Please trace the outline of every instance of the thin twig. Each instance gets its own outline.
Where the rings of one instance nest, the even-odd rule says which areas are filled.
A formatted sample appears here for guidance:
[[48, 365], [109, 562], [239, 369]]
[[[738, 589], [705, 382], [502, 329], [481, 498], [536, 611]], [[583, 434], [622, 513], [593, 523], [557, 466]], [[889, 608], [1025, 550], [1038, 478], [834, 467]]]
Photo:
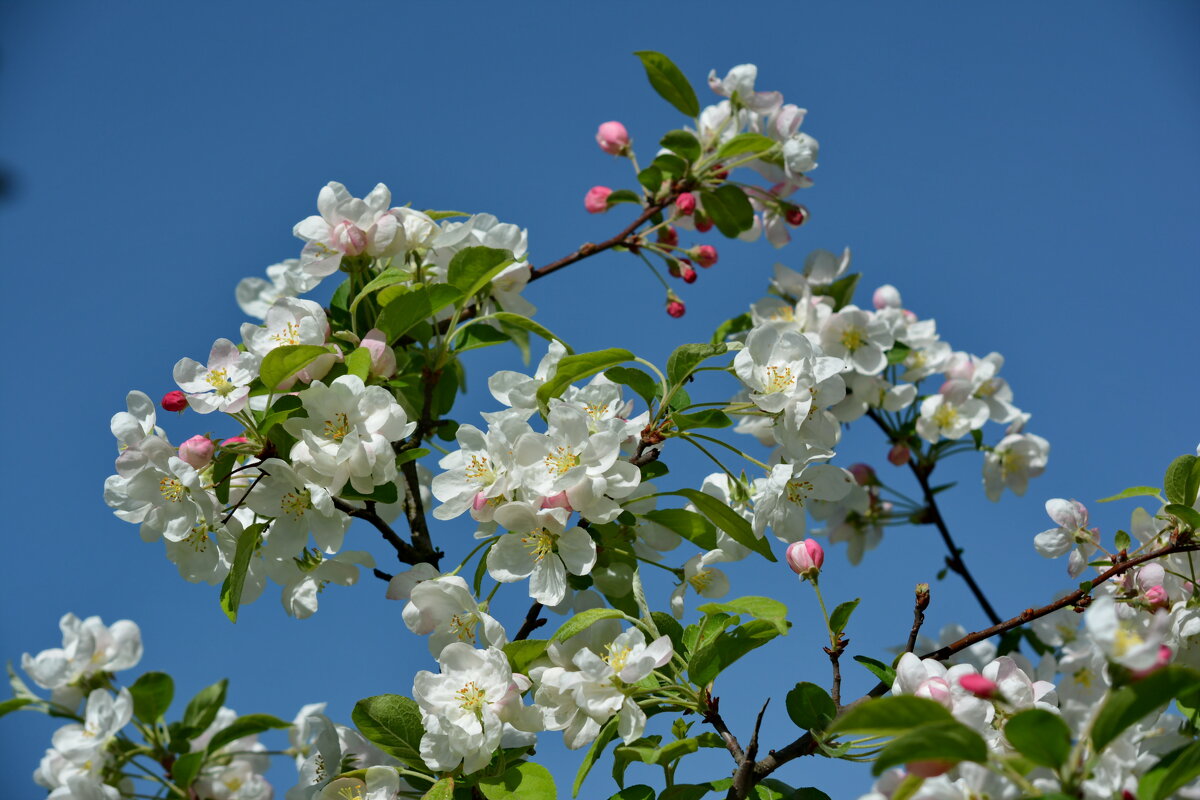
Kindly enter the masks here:
[[514, 638], [514, 641], [525, 640], [535, 630], [541, 627], [547, 623], [546, 619], [539, 616], [543, 608], [543, 604], [535, 601], [531, 606], [526, 615], [521, 627]]
[[924, 621], [924, 612], [930, 601], [930, 588], [928, 583], [920, 583], [916, 586], [914, 608], [914, 620], [904, 652], [909, 653], [913, 652], [922, 625]]
[[374, 576], [386, 582], [390, 582], [394, 576], [377, 568], [373, 568], [372, 573], [373, 571]]
[[757, 781], [754, 776], [758, 746], [758, 738], [765, 711], [770, 701], [768, 697], [757, 716], [751, 739], [746, 749], [744, 758], [735, 775], [727, 795], [727, 800], [743, 800]]
[[364, 508], [357, 508], [339, 498], [333, 497], [334, 507], [352, 517], [364, 520], [377, 529], [383, 537], [396, 551], [398, 560], [402, 563], [411, 565], [419, 562], [416, 552], [411, 545], [406, 542], [383, 520], [372, 509]]
[[719, 698], [712, 696], [706, 689], [704, 695], [706, 709], [703, 721], [712, 725], [724, 741], [726, 748], [730, 753], [736, 764], [740, 767], [745, 759], [744, 752], [736, 737], [731, 731], [719, 713]]

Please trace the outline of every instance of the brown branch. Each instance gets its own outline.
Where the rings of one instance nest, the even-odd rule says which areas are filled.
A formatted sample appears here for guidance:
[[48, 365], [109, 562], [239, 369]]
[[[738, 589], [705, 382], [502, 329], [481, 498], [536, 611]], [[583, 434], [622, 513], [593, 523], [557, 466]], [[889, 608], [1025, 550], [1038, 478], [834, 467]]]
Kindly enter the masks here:
[[390, 582], [394, 576], [391, 574], [377, 568], [373, 568], [372, 572], [374, 576], [386, 582]]
[[618, 234], [598, 244], [586, 243], [569, 255], [541, 267], [531, 269], [530, 282], [537, 280], [575, 262], [620, 245], [628, 246], [637, 244], [636, 237], [632, 236], [637, 229], [671, 204], [677, 195], [685, 189], [680, 189], [658, 202], [647, 206], [637, 218]]
[[[961, 550], [955, 542], [943, 518], [929, 483], [928, 477], [934, 466], [921, 464], [911, 457], [908, 464], [921, 487], [928, 515], [928, 521], [935, 525], [947, 550], [946, 563], [947, 567], [963, 579], [988, 618], [995, 625], [1002, 621], [967, 566], [961, 555]], [[871, 419], [890, 437], [894, 434], [884, 421], [871, 408], [865, 414]]]
[[836, 707], [840, 709], [841, 705], [841, 684], [842, 678], [840, 668], [840, 656], [849, 640], [839, 638], [838, 645], [836, 648], [823, 648], [829, 657], [831, 665], [832, 675], [832, 679], [830, 695]]
[[409, 460], [401, 466], [407, 489], [404, 502], [404, 509], [411, 533], [412, 545], [418, 562], [425, 562], [437, 567], [444, 552], [434, 547], [430, 534], [421, 496], [420, 483], [415, 460]]
[[514, 641], [525, 640], [535, 630], [545, 625], [547, 620], [539, 616], [543, 608], [543, 604], [539, 602], [534, 602], [531, 606], [526, 615], [521, 627], [514, 638]]
[[751, 739], [746, 749], [744, 757], [734, 777], [733, 782], [727, 794], [726, 800], [743, 800], [757, 781], [754, 775], [758, 745], [758, 738], [765, 711], [770, 701], [769, 697], [757, 716]]
[[361, 519], [367, 522], [377, 529], [381, 535], [394, 549], [400, 562], [411, 565], [419, 562], [416, 552], [411, 545], [406, 542], [383, 520], [375, 512], [372, 504], [366, 508], [356, 508], [340, 498], [334, 497], [333, 502], [336, 508], [351, 517]]
[[735, 762], [740, 767], [745, 759], [743, 750], [735, 735], [729, 729], [719, 712], [719, 698], [713, 697], [707, 689], [704, 690], [705, 712], [703, 721], [712, 725], [721, 737]]
[[930, 588], [928, 583], [920, 583], [916, 586], [914, 608], [914, 620], [904, 652], [909, 653], [913, 652], [919, 632], [924, 621], [924, 613], [930, 602]]

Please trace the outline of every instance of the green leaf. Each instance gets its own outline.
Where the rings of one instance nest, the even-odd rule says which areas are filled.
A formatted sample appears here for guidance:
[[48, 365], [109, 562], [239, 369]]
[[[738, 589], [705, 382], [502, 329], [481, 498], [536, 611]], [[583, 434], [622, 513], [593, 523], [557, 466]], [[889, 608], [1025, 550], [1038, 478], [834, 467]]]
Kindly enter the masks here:
[[640, 516], [665, 527], [705, 550], [715, 549], [717, 545], [716, 528], [703, 515], [684, 509], [660, 509], [646, 512]]
[[621, 203], [631, 203], [640, 204], [642, 199], [641, 196], [630, 190], [622, 189], [611, 192], [606, 199], [606, 207], [609, 208]]
[[134, 713], [140, 721], [152, 724], [156, 723], [168, 709], [173, 699], [174, 683], [170, 675], [162, 672], [147, 672], [140, 676], [128, 689], [133, 699]]
[[[651, 615], [652, 620], [661, 634], [669, 637], [675, 653], [682, 656], [687, 655], [683, 644], [684, 632], [679, 622], [671, 615], [664, 612], [654, 611]], [[674, 667], [669, 663], [661, 668], [670, 674]]]
[[942, 705], [933, 700], [911, 696], [901, 695], [873, 699], [851, 709], [834, 723], [829, 732], [851, 732], [878, 735], [896, 735], [927, 724], [953, 722], [953, 717]]
[[753, 319], [749, 313], [745, 313], [729, 319], [722, 323], [715, 331], [711, 340], [714, 343], [724, 342], [731, 335], [749, 330], [753, 327]]
[[371, 352], [365, 347], [358, 347], [345, 358], [345, 364], [347, 369], [347, 373], [356, 376], [365, 382], [369, 376], [372, 363]]
[[577, 796], [584, 780], [608, 744], [616, 737], [618, 721], [617, 717], [613, 717], [602, 726], [597, 737], [585, 755], [576, 774], [572, 790], [572, 798]]
[[1200, 512], [1189, 505], [1185, 505], [1177, 503], [1172, 503], [1165, 506], [1164, 511], [1176, 517], [1181, 521], [1194, 530], [1200, 529]]
[[737, 542], [753, 550], [773, 562], [777, 561], [766, 538], [757, 538], [748, 522], [722, 501], [701, 491], [690, 489], [681, 489], [674, 492], [668, 493], [685, 497], [690, 501], [708, 518]]
[[677, 412], [671, 415], [671, 419], [677, 429], [681, 431], [702, 428], [721, 428], [730, 427], [733, 423], [729, 416], [718, 409], [705, 409], [695, 413], [686, 414]]
[[455, 337], [453, 347], [456, 352], [463, 352], [475, 349], [511, 342], [511, 337], [501, 330], [485, 325], [469, 324], [460, 328], [458, 333]]
[[861, 664], [881, 681], [889, 686], [895, 681], [895, 670], [890, 666], [870, 657], [859, 655], [855, 655], [852, 659]]
[[688, 667], [688, 674], [691, 680], [698, 685], [704, 686], [710, 683], [726, 668], [751, 651], [765, 644], [779, 634], [775, 625], [764, 620], [756, 619], [727, 631], [723, 631], [708, 645], [697, 650], [690, 659]]
[[837, 715], [837, 709], [833, 700], [823, 688], [810, 682], [800, 682], [786, 695], [786, 706], [789, 717], [801, 729], [808, 730], [823, 731]]
[[718, 160], [726, 159], [732, 156], [750, 154], [765, 153], [777, 144], [774, 140], [760, 134], [747, 132], [736, 135], [721, 145], [716, 154]]
[[394, 343], [418, 323], [431, 317], [442, 309], [462, 299], [462, 292], [454, 286], [447, 284], [420, 285], [385, 305], [375, 324], [387, 337], [389, 343]]
[[646, 72], [648, 80], [657, 93], [687, 117], [697, 117], [700, 109], [697, 97], [691, 85], [681, 71], [667, 56], [655, 51], [638, 51], [634, 53], [641, 61]]
[[712, 191], [700, 191], [704, 210], [709, 216], [722, 234], [729, 238], [735, 238], [741, 233], [752, 228], [754, 214], [753, 209], [743, 190], [737, 186], [730, 184], [725, 184]]
[[220, 589], [219, 600], [221, 607], [230, 621], [236, 623], [245, 581], [251, 559], [260, 541], [263, 524], [259, 523], [250, 526], [241, 533], [238, 539], [233, 561]]
[[385, 270], [376, 276], [363, 287], [350, 305], [349, 310], [352, 314], [359, 304], [371, 293], [383, 288], [413, 279], [412, 273], [392, 267]]
[[648, 406], [653, 403], [661, 388], [657, 380], [643, 370], [633, 367], [613, 367], [604, 372], [605, 377], [614, 382], [623, 385], [628, 386], [644, 400]]
[[230, 475], [237, 458], [237, 453], [230, 450], [221, 450], [213, 463], [212, 479], [215, 487], [215, 494], [219, 503], [223, 506], [228, 504], [231, 487]]
[[189, 752], [182, 755], [174, 761], [171, 767], [172, 782], [178, 787], [185, 790], [189, 788], [197, 777], [205, 759], [206, 751]]
[[1123, 550], [1128, 550], [1132, 543], [1130, 535], [1125, 530], [1118, 530], [1114, 536], [1114, 544], [1118, 551]]
[[1198, 488], [1200, 488], [1200, 457], [1188, 454], [1180, 456], [1172, 461], [1167, 470], [1164, 479], [1164, 491], [1168, 502], [1190, 506], [1195, 502]]
[[267, 389], [273, 390], [321, 356], [331, 352], [327, 347], [315, 345], [285, 345], [272, 350], [265, 355], [260, 366], [260, 380]]
[[676, 784], [665, 789], [659, 796], [658, 800], [698, 800], [713, 791], [715, 787], [710, 783], [704, 784]]
[[655, 800], [656, 794], [653, 788], [649, 786], [639, 784], [625, 788], [610, 797], [609, 800]]
[[853, 612], [861, 600], [857, 598], [852, 601], [845, 602], [838, 605], [830, 616], [830, 626], [835, 635], [843, 632]]
[[669, 473], [668, 465], [658, 460], [641, 465], [640, 469], [643, 483], [654, 480]]
[[617, 609], [609, 608], [593, 608], [580, 612], [563, 623], [551, 638], [550, 642], [566, 641], [585, 630], [593, 624], [604, 619], [624, 618], [625, 614]]
[[1126, 489], [1115, 495], [1098, 500], [1097, 502], [1104, 503], [1133, 497], [1148, 496], [1157, 498], [1161, 501], [1161, 497], [1160, 490], [1155, 487], [1145, 486], [1134, 486]]
[[771, 623], [780, 635], [787, 635], [790, 624], [786, 619], [787, 607], [782, 603], [771, 598], [758, 596], [745, 596], [727, 602], [711, 603], [699, 606], [697, 610], [705, 614], [724, 613], [746, 615]]
[[927, 724], [899, 736], [884, 747], [872, 767], [872, 774], [877, 775], [892, 767], [915, 761], [936, 761], [954, 763], [965, 761], [980, 763], [986, 762], [988, 753], [986, 743], [976, 732], [956, 720]]
[[447, 776], [440, 779], [423, 795], [422, 800], [453, 800], [455, 784], [453, 777]]
[[1035, 764], [1056, 769], [1066, 762], [1071, 753], [1072, 739], [1070, 730], [1060, 716], [1043, 709], [1034, 708], [1023, 711], [1013, 716], [1004, 727], [1004, 736], [1015, 749]]
[[367, 501], [388, 504], [398, 502], [398, 490], [396, 484], [392, 482], [379, 485], [374, 488], [371, 493], [365, 494], [355, 491], [348, 482], [338, 495], [341, 499], [352, 501]]
[[660, 142], [661, 146], [678, 155], [686, 161], [693, 163], [697, 161], [701, 154], [701, 145], [693, 133], [685, 130], [674, 130], [666, 133]]
[[224, 702], [227, 686], [227, 678], [222, 680], [203, 689], [190, 700], [186, 708], [181, 722], [188, 739], [193, 738], [204, 731], [211, 725]]
[[652, 164], [639, 172], [637, 178], [639, 182], [652, 196], [658, 192], [661, 188], [664, 180], [662, 171], [656, 166]]
[[522, 762], [507, 769], [500, 777], [480, 777], [478, 784], [479, 789], [487, 800], [556, 800], [556, 790], [552, 776], [546, 767], [532, 762]]
[[1144, 773], [1139, 782], [1137, 796], [1139, 800], [1165, 800], [1200, 775], [1200, 743], [1195, 741], [1164, 756], [1159, 762]]
[[365, 698], [357, 702], [350, 717], [360, 732], [370, 741], [387, 753], [415, 767], [424, 768], [420, 753], [420, 741], [424, 733], [419, 706], [411, 698], [388, 694]]
[[214, 753], [224, 746], [244, 737], [258, 734], [273, 729], [282, 729], [291, 727], [291, 723], [268, 714], [251, 714], [238, 717], [228, 726], [217, 732], [210, 741], [207, 747], [208, 752]]
[[[789, 800], [831, 800], [827, 794], [814, 787], [803, 787], [797, 789]], [[899, 799], [892, 796], [897, 800]]]
[[1180, 666], [1168, 666], [1132, 684], [1112, 691], [1100, 710], [1093, 724], [1091, 737], [1094, 749], [1098, 753], [1126, 729], [1144, 717], [1164, 706], [1177, 696], [1193, 697], [1200, 688], [1200, 673]]
[[427, 210], [423, 212], [433, 220], [436, 221], [448, 218], [459, 217], [468, 217], [472, 215], [466, 212], [447, 210], [441, 211], [431, 210]]
[[831, 297], [834, 301], [835, 311], [843, 308], [851, 303], [855, 289], [861, 276], [858, 272], [846, 276], [826, 286], [813, 287], [814, 294]]
[[[295, 395], [287, 394], [278, 398], [271, 407], [270, 413], [266, 414], [259, 426], [259, 433], [265, 435], [274, 427], [304, 408], [301, 400]], [[214, 482], [220, 479], [214, 466], [214, 473], [213, 478]], [[228, 497], [223, 502], [228, 503]], [[229, 463], [231, 469], [232, 459]]]
[[0, 702], [0, 718], [25, 706], [29, 705], [37, 701], [32, 698], [26, 697], [16, 697]]
[[530, 332], [548, 341], [557, 341], [563, 345], [568, 355], [574, 352], [570, 345], [565, 341], [540, 324], [522, 315], [509, 312], [500, 311], [475, 319], [475, 323], [483, 322], [487, 320], [495, 320], [503, 326], [509, 326]]
[[887, 363], [890, 365], [902, 364], [912, 351], [908, 346], [896, 342], [887, 353]]
[[570, 384], [627, 361], [633, 360], [634, 356], [630, 351], [618, 348], [597, 351], [566, 356], [559, 361], [553, 378], [545, 382], [537, 391], [537, 399], [539, 406], [546, 409], [549, 399], [559, 396]]
[[708, 359], [725, 353], [729, 350], [726, 344], [695, 343], [681, 345], [672, 352], [667, 361], [666, 377], [671, 385], [681, 384], [699, 364]]
[[468, 299], [484, 289], [498, 274], [514, 262], [511, 251], [479, 246], [465, 248], [455, 253], [447, 269], [447, 283], [459, 290], [463, 299]]
[[672, 178], [679, 178], [686, 174], [687, 170], [687, 164], [684, 160], [673, 154], [665, 153], [657, 156], [650, 165], [658, 169], [663, 174]]
[[508, 659], [513, 672], [522, 674], [526, 674], [531, 663], [544, 654], [549, 644], [549, 640], [535, 639], [526, 639], [509, 642], [502, 648]]

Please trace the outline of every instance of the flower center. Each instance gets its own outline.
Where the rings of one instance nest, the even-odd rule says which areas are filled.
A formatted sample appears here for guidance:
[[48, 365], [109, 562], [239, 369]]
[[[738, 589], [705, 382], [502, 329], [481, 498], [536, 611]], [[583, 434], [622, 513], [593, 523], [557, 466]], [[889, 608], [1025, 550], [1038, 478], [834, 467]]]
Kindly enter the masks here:
[[288, 322], [281, 330], [271, 335], [270, 339], [280, 346], [287, 345], [296, 345], [300, 344], [298, 333], [298, 325], [294, 322]]
[[557, 536], [544, 529], [536, 532], [531, 532], [521, 538], [521, 542], [533, 556], [535, 560], [540, 562], [545, 556], [553, 552]]
[[593, 419], [598, 421], [604, 418], [607, 413], [611, 403], [605, 403], [603, 404], [585, 404], [584, 407], [585, 412]]
[[860, 348], [864, 343], [865, 339], [864, 332], [859, 327], [847, 327], [842, 333], [840, 342], [849, 352], [853, 352]]
[[580, 464], [580, 457], [573, 453], [565, 446], [559, 446], [544, 457], [544, 462], [549, 473], [556, 477], [562, 476], [572, 468]]
[[229, 379], [225, 368], [211, 369], [205, 377], [206, 382], [213, 387], [217, 394], [223, 397], [231, 393], [236, 387]]
[[958, 420], [960, 415], [957, 409], [948, 404], [942, 404], [933, 415], [934, 422], [941, 428], [948, 428], [954, 425]]
[[706, 568], [701, 570], [687, 579], [691, 586], [699, 593], [704, 591], [709, 585], [713, 578], [712, 570]]
[[999, 390], [999, 381], [996, 379], [988, 379], [981, 384], [975, 393], [976, 397], [985, 398], [993, 396]]
[[478, 622], [477, 616], [472, 613], [467, 614], [456, 614], [452, 615], [449, 621], [450, 630], [460, 641], [473, 643], [475, 640], [475, 629]]
[[202, 523], [192, 527], [191, 532], [187, 535], [183, 541], [190, 545], [196, 554], [204, 552], [207, 548], [209, 540], [209, 527], [207, 523]]
[[301, 518], [311, 506], [309, 492], [306, 490], [298, 493], [292, 492], [285, 493], [280, 501], [281, 511], [295, 519]]
[[343, 786], [337, 792], [338, 796], [347, 800], [363, 800], [363, 786]]
[[1125, 627], [1119, 627], [1116, 633], [1114, 641], [1114, 651], [1117, 656], [1123, 656], [1131, 650], [1141, 647], [1146, 643], [1140, 634]]
[[340, 412], [334, 413], [334, 420], [325, 420], [323, 431], [325, 437], [331, 439], [336, 442], [341, 442], [350, 431], [350, 425], [347, 414]]
[[164, 477], [159, 481], [160, 493], [165, 500], [169, 502], [180, 502], [186, 493], [186, 489], [178, 479], [173, 477]]
[[480, 714], [486, 699], [485, 694], [485, 690], [479, 687], [474, 681], [470, 681], [456, 692], [460, 708]]
[[606, 645], [607, 653], [604, 657], [604, 661], [610, 666], [615, 673], [621, 672], [625, 666], [628, 659], [631, 653], [631, 648], [627, 646], [615, 646], [611, 644]]
[[796, 379], [790, 367], [770, 366], [766, 366], [767, 380], [767, 391], [770, 393], [786, 391], [796, 383]]
[[482, 484], [491, 483], [494, 479], [494, 472], [488, 458], [475, 455], [472, 455], [464, 469], [464, 473], [467, 478]]
[[814, 487], [811, 481], [803, 480], [792, 480], [787, 483], [785, 488], [786, 496], [788, 500], [801, 506], [803, 506], [809, 495], [813, 493]]

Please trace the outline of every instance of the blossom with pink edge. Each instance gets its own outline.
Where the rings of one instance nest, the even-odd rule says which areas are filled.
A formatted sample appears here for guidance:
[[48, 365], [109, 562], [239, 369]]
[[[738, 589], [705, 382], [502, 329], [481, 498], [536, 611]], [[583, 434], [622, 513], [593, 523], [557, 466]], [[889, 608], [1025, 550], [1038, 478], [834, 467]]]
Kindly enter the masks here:
[[190, 438], [180, 445], [178, 452], [179, 458], [197, 470], [201, 470], [212, 461], [215, 449], [215, 443], [205, 435], [197, 435]]
[[1078, 576], [1084, 569], [1098, 545], [1098, 531], [1087, 528], [1088, 512], [1085, 506], [1077, 501], [1056, 498], [1047, 501], [1045, 507], [1050, 518], [1058, 524], [1057, 528], [1045, 530], [1034, 537], [1034, 546], [1039, 554], [1048, 558], [1057, 558], [1071, 551], [1067, 572], [1073, 577]]
[[202, 414], [218, 411], [231, 414], [240, 411], [247, 403], [250, 383], [257, 377], [260, 359], [252, 353], [239, 351], [236, 345], [228, 339], [220, 338], [214, 343], [206, 366], [189, 358], [185, 358], [176, 363], [173, 371], [174, 379], [186, 395], [191, 408]]
[[809, 538], [802, 541], [794, 542], [787, 547], [786, 554], [786, 559], [791, 569], [803, 579], [815, 580], [821, 569], [824, 559], [824, 552], [820, 544], [813, 539]]

